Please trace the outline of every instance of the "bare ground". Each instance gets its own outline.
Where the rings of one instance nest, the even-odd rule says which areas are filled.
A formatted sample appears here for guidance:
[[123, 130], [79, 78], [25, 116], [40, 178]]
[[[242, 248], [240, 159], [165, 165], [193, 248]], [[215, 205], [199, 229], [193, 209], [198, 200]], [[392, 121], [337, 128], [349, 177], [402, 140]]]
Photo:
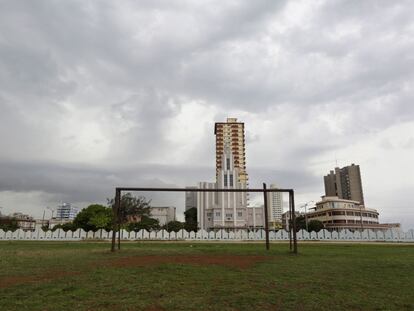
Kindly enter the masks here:
[[[253, 256], [245, 255], [241, 256], [233, 255], [215, 255], [181, 256], [176, 255], [170, 256], [147, 255], [145, 256], [134, 256], [119, 258], [105, 262], [100, 262], [93, 265], [94, 268], [104, 267], [119, 268], [154, 266], [165, 264], [178, 264], [202, 266], [209, 266], [213, 265], [230, 267], [231, 268], [246, 269], [258, 263], [270, 260], [273, 257], [261, 256]], [[17, 285], [32, 283], [42, 283], [51, 281], [69, 276], [78, 275], [83, 272], [77, 271], [64, 271], [50, 270], [41, 275], [11, 276], [0, 278], [0, 288], [5, 288]]]

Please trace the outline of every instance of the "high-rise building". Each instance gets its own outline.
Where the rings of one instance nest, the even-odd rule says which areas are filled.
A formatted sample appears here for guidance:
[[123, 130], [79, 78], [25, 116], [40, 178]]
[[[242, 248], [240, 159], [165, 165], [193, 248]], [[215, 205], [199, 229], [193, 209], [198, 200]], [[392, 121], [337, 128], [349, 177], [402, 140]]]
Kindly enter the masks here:
[[340, 168], [336, 167], [334, 171], [331, 170], [329, 174], [324, 176], [325, 192], [326, 197], [334, 197], [336, 196], [340, 199], [351, 200], [360, 202], [361, 205], [365, 205], [364, 200], [360, 170], [359, 165], [351, 164], [353, 165]]
[[71, 221], [69, 220], [74, 220], [77, 215], [79, 212], [79, 208], [73, 206], [69, 203], [62, 203], [62, 204], [58, 206], [56, 212], [56, 217], [54, 217], [58, 220], [66, 220]]
[[[263, 227], [263, 209], [248, 207], [248, 192], [220, 192], [211, 191], [194, 193], [196, 197], [198, 225], [201, 229], [210, 230], [214, 230], [220, 228], [230, 229], [259, 227]], [[215, 123], [216, 148], [216, 182], [199, 182], [197, 188], [202, 189], [248, 189], [248, 176], [246, 171], [245, 144], [244, 123], [238, 122], [236, 118], [228, 118], [226, 122], [219, 122]], [[186, 209], [193, 205], [194, 197], [189, 191], [186, 195]]]
[[237, 181], [247, 186], [248, 184], [248, 175], [246, 171], [245, 142], [244, 123], [240, 122], [237, 122], [237, 118], [227, 118], [227, 122], [219, 122], [215, 123], [215, 128], [214, 132], [216, 137], [216, 179], [218, 180], [220, 171], [225, 167], [222, 156], [226, 147], [230, 148], [234, 161], [234, 167], [238, 169], [238, 179]]
[[[269, 225], [274, 228], [281, 227], [282, 222], [283, 204], [283, 194], [280, 192], [270, 192], [267, 194]], [[271, 184], [270, 187], [272, 189], [277, 189], [277, 186], [275, 184]]]

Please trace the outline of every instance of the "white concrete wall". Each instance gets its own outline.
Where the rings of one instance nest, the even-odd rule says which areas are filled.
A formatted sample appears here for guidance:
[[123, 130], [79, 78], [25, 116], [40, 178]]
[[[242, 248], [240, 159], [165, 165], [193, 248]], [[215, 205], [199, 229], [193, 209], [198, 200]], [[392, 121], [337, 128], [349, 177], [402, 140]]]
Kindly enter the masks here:
[[[185, 230], [181, 230], [177, 233], [173, 232], [169, 233], [164, 230], [150, 232], [143, 230], [136, 232], [128, 232], [122, 229], [122, 238], [126, 240], [143, 240], [147, 239], [156, 240], [225, 240], [234, 241], [253, 240], [260, 241], [265, 239], [265, 234], [263, 229], [252, 231], [242, 229], [232, 232], [227, 232], [223, 229], [216, 232], [201, 230], [197, 232], [188, 232]], [[298, 240], [314, 240], [327, 241], [331, 240], [346, 241], [367, 241], [400, 242], [414, 242], [414, 228], [405, 232], [396, 229], [376, 232], [368, 229], [366, 230], [353, 232], [346, 230], [330, 232], [324, 229], [319, 232], [308, 232], [304, 230], [300, 230], [297, 234]], [[38, 230], [26, 232], [20, 229], [13, 232], [0, 230], [0, 241], [5, 240], [29, 240], [40, 241], [44, 240], [49, 241], [53, 240], [58, 241], [76, 241], [92, 239], [98, 239], [107, 240], [111, 238], [112, 233], [104, 230], [86, 232], [81, 229], [73, 232], [71, 231], [65, 232], [60, 229], [53, 232], [49, 231]], [[276, 232], [271, 231], [269, 235], [271, 240], [289, 240], [289, 234], [284, 229]]]

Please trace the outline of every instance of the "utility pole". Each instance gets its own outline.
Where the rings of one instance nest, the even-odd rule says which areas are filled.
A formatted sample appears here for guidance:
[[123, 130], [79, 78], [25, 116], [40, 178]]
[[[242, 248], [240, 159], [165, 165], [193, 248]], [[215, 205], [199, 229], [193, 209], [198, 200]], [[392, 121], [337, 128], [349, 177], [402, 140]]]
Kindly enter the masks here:
[[53, 219], [54, 209], [54, 208], [47, 206], [46, 208], [51, 211], [51, 219]]
[[42, 227], [44, 227], [44, 222], [45, 214], [45, 210], [43, 211], [42, 222]]
[[307, 202], [303, 205], [300, 207], [303, 208], [304, 206], [305, 210], [305, 219], [306, 231], [309, 232], [308, 226], [307, 211], [307, 207], [309, 204], [315, 202], [313, 201], [309, 201]]

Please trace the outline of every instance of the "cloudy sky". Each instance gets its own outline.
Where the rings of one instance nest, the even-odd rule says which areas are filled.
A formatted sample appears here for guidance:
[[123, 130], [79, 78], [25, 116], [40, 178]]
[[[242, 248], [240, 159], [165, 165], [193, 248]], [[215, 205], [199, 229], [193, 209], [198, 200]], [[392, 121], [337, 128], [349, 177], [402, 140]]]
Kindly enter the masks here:
[[323, 193], [323, 176], [337, 165], [360, 164], [366, 205], [379, 210], [381, 222], [401, 222], [405, 229], [414, 228], [414, 163], [414, 1], [376, 1], [308, 1], [57, 1], [5, 0], [0, 2], [0, 212], [5, 214], [20, 210], [40, 218], [46, 206], [55, 206], [62, 200], [83, 207], [92, 202], [104, 202], [113, 195], [115, 186], [187, 186], [202, 180], [213, 181], [215, 173], [214, 122], [236, 117], [245, 123], [247, 142], [247, 167], [252, 187], [271, 182], [296, 189], [298, 205], [310, 200], [316, 201]]

